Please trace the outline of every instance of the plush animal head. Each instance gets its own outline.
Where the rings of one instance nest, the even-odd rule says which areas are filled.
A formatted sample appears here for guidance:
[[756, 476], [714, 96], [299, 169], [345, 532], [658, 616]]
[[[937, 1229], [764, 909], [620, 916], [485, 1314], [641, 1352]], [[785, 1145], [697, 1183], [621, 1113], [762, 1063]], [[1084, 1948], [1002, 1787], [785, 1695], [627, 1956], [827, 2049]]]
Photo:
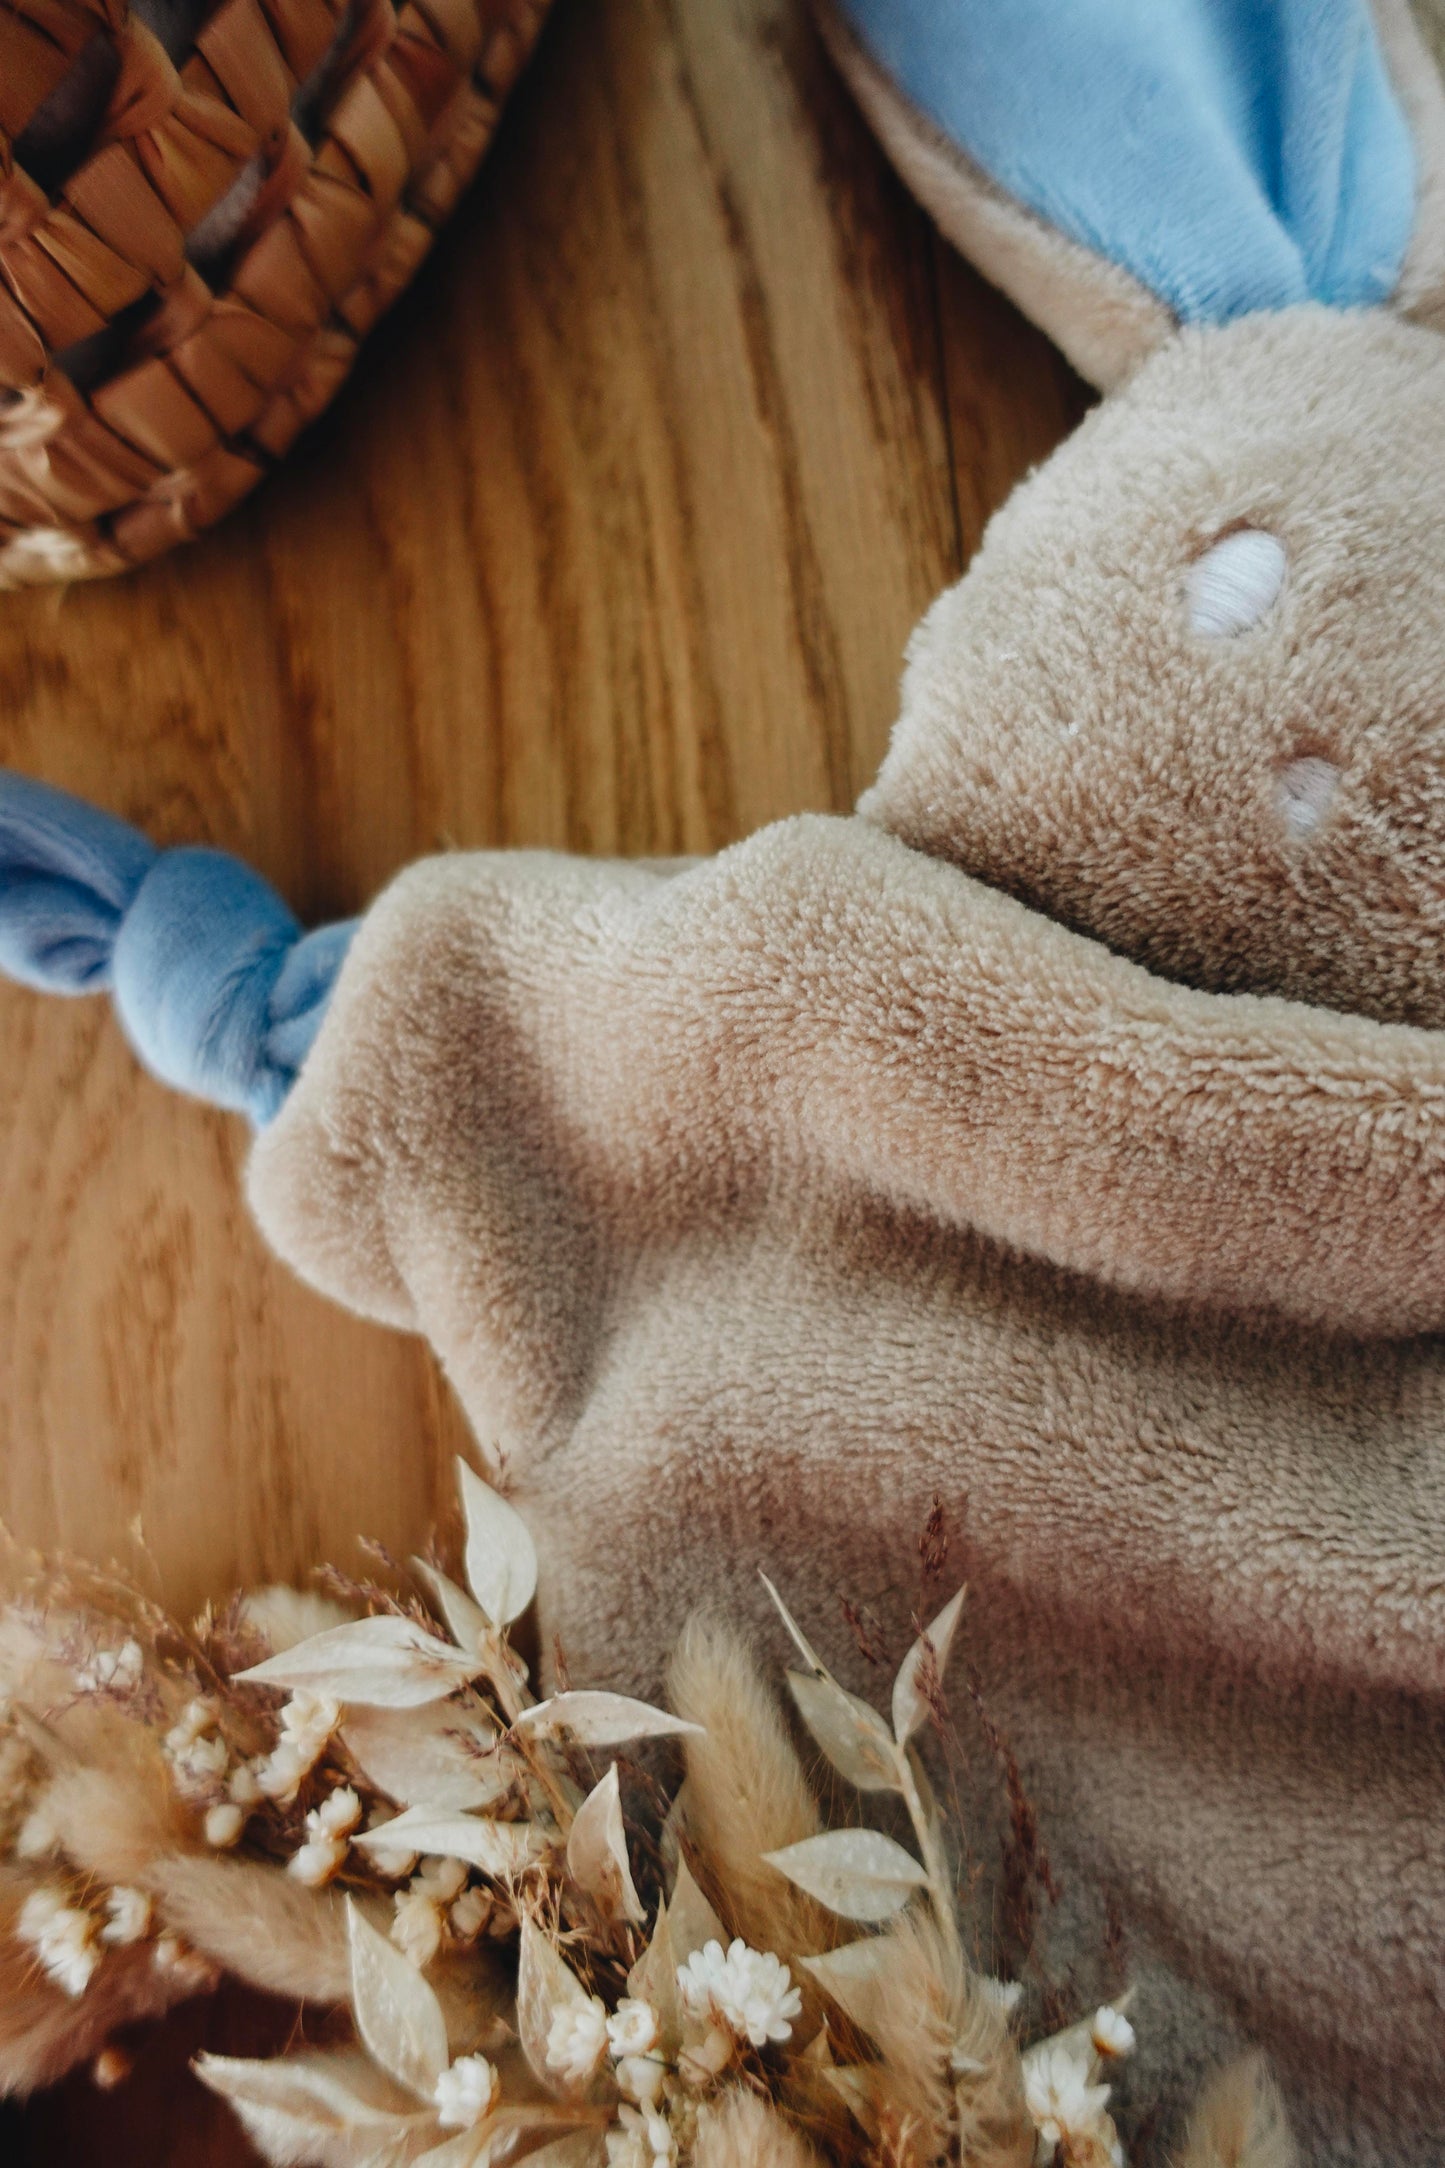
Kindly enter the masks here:
[[[895, 741], [862, 811], [904, 838], [1168, 976], [1210, 989], [1265, 991], [1393, 1021], [1445, 1023], [1445, 339], [1387, 307], [1299, 302], [1289, 280], [1264, 310], [1251, 286], [1232, 321], [1208, 322], [1230, 285], [1222, 265], [1212, 301], [1181, 329], [1146, 293], [1102, 359], [1096, 332], [1121, 270], [1038, 226], [1070, 271], [1025, 296], [1056, 333], [1095, 356], [1098, 374], [1123, 383], [996, 517], [967, 576], [935, 604], [912, 640]], [[1431, 127], [1439, 131], [1438, 83], [1416, 49], [1415, 164], [1390, 295], [1424, 316], [1438, 303]], [[1375, 267], [1344, 298], [1367, 297]]]

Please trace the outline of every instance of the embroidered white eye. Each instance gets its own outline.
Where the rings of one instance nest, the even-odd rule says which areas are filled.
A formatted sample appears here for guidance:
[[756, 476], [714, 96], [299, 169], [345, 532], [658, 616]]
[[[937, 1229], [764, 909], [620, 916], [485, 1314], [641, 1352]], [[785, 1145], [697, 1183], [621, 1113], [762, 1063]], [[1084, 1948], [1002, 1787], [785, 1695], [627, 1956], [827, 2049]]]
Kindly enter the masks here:
[[1277, 536], [1261, 529], [1243, 528], [1229, 532], [1192, 564], [1186, 577], [1185, 590], [1190, 626], [1197, 633], [1218, 637], [1234, 637], [1258, 623], [1273, 605], [1283, 586], [1287, 565], [1286, 551]]
[[1341, 772], [1335, 764], [1319, 756], [1303, 756], [1290, 763], [1281, 774], [1277, 787], [1277, 803], [1286, 826], [1294, 837], [1301, 838], [1312, 833], [1320, 826], [1335, 796]]

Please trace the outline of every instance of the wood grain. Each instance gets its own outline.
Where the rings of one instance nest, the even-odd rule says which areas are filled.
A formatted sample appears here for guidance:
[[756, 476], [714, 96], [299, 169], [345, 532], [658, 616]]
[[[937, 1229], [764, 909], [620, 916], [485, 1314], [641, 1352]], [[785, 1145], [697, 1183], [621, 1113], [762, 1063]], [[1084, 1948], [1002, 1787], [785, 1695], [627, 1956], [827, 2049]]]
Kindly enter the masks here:
[[[441, 844], [540, 844], [622, 854], [706, 851], [799, 808], [846, 808], [870, 778], [886, 742], [907, 630], [973, 548], [989, 511], [1078, 415], [1083, 394], [1052, 351], [940, 244], [894, 180], [828, 65], [798, 0], [562, 0], [480, 179], [408, 300], [377, 333], [339, 404], [249, 505], [197, 547], [119, 583], [0, 604], [0, 761], [92, 795], [165, 840], [211, 840], [247, 853], [311, 920], [358, 909], [405, 860]], [[323, 1555], [351, 1564], [361, 1532], [408, 1546], [431, 1520], [462, 1424], [426, 1351], [328, 1308], [267, 1257], [240, 1201], [241, 1125], [168, 1095], [138, 1072], [102, 1002], [57, 1003], [0, 988], [0, 1513], [25, 1541], [124, 1556], [136, 1521], [168, 1599], [185, 1608], [238, 1582], [297, 1575]], [[63, 2125], [32, 2119], [47, 2162], [80, 2159], [72, 2113]]]

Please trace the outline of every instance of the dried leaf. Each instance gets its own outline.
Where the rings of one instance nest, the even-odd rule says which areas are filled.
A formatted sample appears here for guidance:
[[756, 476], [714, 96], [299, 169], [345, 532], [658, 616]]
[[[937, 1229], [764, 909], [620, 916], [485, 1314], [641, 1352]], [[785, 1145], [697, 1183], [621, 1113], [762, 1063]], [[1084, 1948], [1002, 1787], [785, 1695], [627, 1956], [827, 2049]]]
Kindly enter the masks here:
[[898, 1754], [884, 1720], [865, 1702], [843, 1689], [831, 1676], [788, 1671], [789, 1689], [808, 1729], [832, 1765], [855, 1787], [864, 1791], [899, 1791]]
[[864, 1829], [824, 1833], [765, 1856], [768, 1861], [804, 1892], [844, 1918], [869, 1922], [886, 1919], [905, 1905], [913, 1891], [927, 1884], [925, 1869], [894, 1840], [877, 1831]]
[[765, 1573], [759, 1575], [783, 1623], [809, 1670], [817, 1676], [828, 1676], [827, 1668], [808, 1641], [787, 1607], [777, 1589]]
[[517, 2025], [521, 2046], [534, 2075], [549, 2092], [564, 2096], [586, 2090], [570, 2084], [547, 2064], [547, 2045], [554, 2017], [568, 2008], [585, 2006], [591, 1998], [554, 1947], [530, 1918], [524, 1916], [521, 1925], [517, 1991]]
[[594, 2129], [573, 2131], [525, 2155], [527, 2168], [597, 2168], [605, 2159], [605, 2142], [601, 2132]]
[[[476, 2126], [432, 2148], [413, 2161], [410, 2168], [487, 2168], [492, 2159], [509, 2160], [518, 2136], [553, 2127], [563, 2111], [555, 2107], [528, 2106], [496, 2111]], [[571, 2130], [524, 2155], [529, 2168], [586, 2168], [605, 2159], [603, 2136], [600, 2129]]]
[[483, 1669], [479, 1658], [465, 1655], [406, 1618], [389, 1614], [364, 1619], [320, 1633], [236, 1676], [250, 1683], [327, 1694], [345, 1704], [399, 1708], [421, 1706], [448, 1697]]
[[440, 1570], [421, 1558], [413, 1557], [411, 1563], [413, 1572], [424, 1587], [458, 1647], [467, 1651], [476, 1650], [491, 1631], [486, 1615], [467, 1592]]
[[624, 1830], [617, 1766], [613, 1764], [576, 1813], [567, 1848], [567, 1867], [573, 1879], [608, 1919], [623, 1918], [639, 1925], [646, 1915], [633, 1883]]
[[923, 1688], [930, 1680], [935, 1686], [942, 1679], [967, 1591], [961, 1587], [907, 1654], [895, 1679], [892, 1700], [892, 1713], [895, 1738], [904, 1746], [930, 1713], [930, 1702]]
[[526, 1610], [536, 1592], [538, 1565], [533, 1541], [521, 1516], [458, 1457], [458, 1477], [467, 1531], [465, 1562], [470, 1590], [490, 1622], [498, 1628], [509, 1625]]
[[353, 2050], [340, 2053], [306, 2053], [257, 2062], [202, 2053], [193, 2065], [200, 2080], [228, 2102], [254, 2144], [266, 2160], [279, 2164], [309, 2162], [344, 2168], [357, 2161], [384, 2158], [430, 2121], [428, 2116], [399, 2109], [384, 2082]]
[[548, 1838], [534, 1823], [490, 1821], [419, 1805], [372, 1830], [357, 1833], [352, 1842], [361, 1849], [377, 1848], [385, 1852], [411, 1852], [462, 1860], [496, 1879], [513, 1877], [547, 1849]]
[[523, 1773], [515, 1759], [495, 1744], [497, 1736], [474, 1709], [439, 1701], [421, 1710], [407, 1711], [379, 1708], [356, 1709], [348, 1713], [342, 1732], [344, 1744], [367, 1779], [398, 1804], [459, 1810], [491, 1806], [503, 1798]]
[[351, 1968], [351, 2000], [358, 2031], [373, 2060], [403, 2087], [431, 2104], [438, 2080], [450, 2062], [444, 2016], [436, 1996], [417, 1968], [348, 1901], [347, 1912]]
[[702, 1893], [685, 1859], [680, 1861], [668, 1909], [669, 1928], [678, 1964], [685, 1964], [688, 1958], [709, 1941], [716, 1940], [726, 1945], [728, 1938], [722, 1922]]
[[484, 2123], [458, 2133], [416, 2157], [411, 2168], [472, 2168], [482, 2160], [491, 2143], [491, 2134]]
[[567, 1737], [577, 1744], [588, 1748], [609, 1748], [643, 1738], [697, 1734], [701, 1728], [636, 1699], [608, 1692], [568, 1691], [522, 1711], [513, 1728], [536, 1737]]
[[820, 2073], [822, 2079], [835, 2091], [870, 2138], [877, 2139], [880, 2128], [875, 2072], [876, 2066], [858, 2065], [824, 2067]]
[[866, 1936], [819, 1956], [799, 1959], [801, 1966], [813, 1977], [850, 2020], [865, 2032], [873, 2032], [873, 2019], [889, 1991], [887, 1981], [891, 1944], [882, 1936]]
[[659, 2038], [663, 2053], [674, 2056], [682, 2038], [682, 2009], [677, 1983], [677, 1971], [681, 1959], [675, 1942], [668, 1907], [662, 1902], [648, 1947], [628, 1975], [628, 1995], [651, 2004], [658, 2014]]

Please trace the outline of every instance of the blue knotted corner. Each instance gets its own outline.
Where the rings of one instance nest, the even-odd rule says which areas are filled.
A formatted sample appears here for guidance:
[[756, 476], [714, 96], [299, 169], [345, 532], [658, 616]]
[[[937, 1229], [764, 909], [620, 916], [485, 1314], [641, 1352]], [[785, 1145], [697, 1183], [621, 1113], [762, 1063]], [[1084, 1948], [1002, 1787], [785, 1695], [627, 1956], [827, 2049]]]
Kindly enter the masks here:
[[266, 1124], [278, 1112], [317, 1033], [355, 927], [348, 921], [306, 935], [285, 903], [261, 877], [229, 854], [204, 847], [160, 851], [129, 825], [57, 790], [22, 777], [0, 773], [0, 972], [33, 988], [68, 995], [110, 991], [125, 1033], [145, 1066], [171, 1086]]

